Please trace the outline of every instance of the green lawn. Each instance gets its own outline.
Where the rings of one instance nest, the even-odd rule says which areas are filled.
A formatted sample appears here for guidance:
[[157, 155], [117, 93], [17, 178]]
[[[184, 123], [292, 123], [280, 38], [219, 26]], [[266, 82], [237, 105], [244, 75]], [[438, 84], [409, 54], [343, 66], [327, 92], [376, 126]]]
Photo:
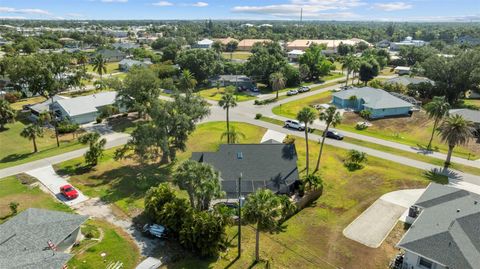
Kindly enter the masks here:
[[248, 59], [252, 54], [253, 53], [247, 52], [232, 52], [234, 53], [226, 52], [222, 52], [222, 55], [224, 59], [242, 60], [248, 60]]
[[463, 99], [465, 105], [477, 107], [475, 108], [480, 109], [480, 99]]
[[15, 202], [19, 203], [18, 210], [19, 212], [31, 207], [62, 211], [71, 212], [69, 207], [53, 198], [51, 195], [44, 192], [37, 187], [34, 187], [26, 184], [22, 184], [20, 180], [15, 176], [12, 176], [0, 179], [0, 223], [4, 221], [5, 217], [9, 216], [10, 212], [9, 206], [10, 202]]
[[[405, 232], [402, 225], [397, 225], [383, 244], [377, 249], [369, 248], [346, 238], [342, 233], [343, 229], [377, 199], [383, 194], [392, 191], [401, 189], [425, 187], [429, 182], [429, 177], [423, 171], [381, 159], [369, 156], [367, 165], [364, 169], [353, 172], [348, 171], [343, 165], [343, 160], [347, 154], [345, 150], [326, 145], [322, 159], [321, 174], [324, 181], [324, 194], [311, 206], [304, 209], [286, 222], [282, 232], [272, 234], [262, 233], [260, 237], [260, 246], [261, 258], [265, 261], [259, 264], [253, 264], [255, 243], [254, 230], [249, 226], [244, 226], [242, 232], [242, 257], [236, 261], [236, 228], [232, 227], [228, 231], [232, 246], [217, 259], [202, 260], [189, 256], [175, 263], [166, 265], [162, 268], [267, 268], [266, 262], [272, 268], [356, 268], [361, 264], [361, 268], [386, 268], [390, 259], [396, 254], [397, 250], [394, 246]], [[305, 155], [304, 139], [297, 137], [296, 146], [299, 157], [299, 170], [304, 174]], [[319, 148], [318, 143], [311, 143], [310, 154], [311, 167], [314, 166]]]
[[60, 135], [60, 147], [56, 147], [56, 139], [53, 130], [45, 130], [44, 138], [37, 138], [38, 153], [33, 153], [33, 142], [20, 136], [20, 133], [29, 122], [23, 114], [18, 114], [16, 123], [6, 124], [6, 130], [0, 132], [0, 144], [2, 148], [0, 152], [0, 169], [21, 164], [32, 161], [60, 154], [69, 151], [75, 150], [84, 147], [84, 146], [74, 139], [72, 134]]
[[[94, 236], [94, 240], [91, 239], [84, 239], [79, 246], [73, 248], [72, 252], [75, 256], [69, 261], [68, 266], [70, 268], [77, 269], [104, 268], [110, 263], [121, 262], [124, 269], [133, 269], [140, 261], [140, 255], [138, 247], [128, 234], [119, 228], [107, 222], [98, 220], [89, 220], [86, 224], [82, 226], [82, 234], [90, 233]], [[102, 252], [106, 254], [105, 259], [101, 257]], [[103, 237], [101, 241], [95, 240], [99, 237]]]
[[[222, 87], [218, 89], [216, 88], [212, 88], [199, 91], [198, 94], [204, 98], [207, 99], [215, 101], [219, 101], [222, 97], [225, 92], [225, 89], [226, 88]], [[241, 102], [256, 99], [256, 96], [252, 96], [244, 92], [239, 92], [235, 91], [235, 95], [237, 99], [237, 102]]]
[[379, 75], [387, 76], [394, 75], [395, 73], [394, 69], [391, 67], [388, 66], [386, 67], [385, 68], [381, 70]]
[[[444, 160], [436, 158], [430, 157], [426, 155], [410, 152], [386, 146], [353, 138], [349, 137], [345, 137], [343, 141], [350, 143], [374, 149], [400, 156], [406, 157], [411, 159], [429, 163], [434, 165], [443, 166]], [[480, 175], [480, 168], [460, 164], [452, 163], [450, 167], [453, 169], [468, 173], [475, 175]], [[267, 117], [263, 117], [259, 120], [282, 126], [284, 125], [284, 122], [280, 120]], [[314, 130], [314, 134], [321, 135], [324, 133], [320, 130]]]
[[[88, 196], [95, 197], [100, 197], [104, 200], [113, 203], [125, 213], [131, 216], [138, 214], [143, 208], [143, 198], [146, 191], [151, 187], [168, 180], [173, 169], [172, 165], [159, 166], [158, 164], [145, 165], [141, 165], [131, 160], [125, 160], [115, 161], [113, 157], [115, 149], [105, 150], [105, 155], [97, 166], [92, 170], [86, 169], [83, 157], [70, 160], [54, 166], [55, 169], [61, 174], [67, 174], [71, 176], [71, 182]], [[191, 156], [191, 152], [198, 151], [215, 151], [221, 143], [220, 139], [221, 135], [225, 130], [225, 122], [213, 122], [198, 125], [197, 129], [190, 138], [187, 144], [187, 152], [178, 153], [178, 162], [185, 160]], [[258, 143], [266, 130], [262, 128], [243, 123], [234, 123], [232, 124], [247, 137], [241, 142], [246, 143]]]
[[[356, 123], [364, 120], [355, 113], [345, 113], [343, 122], [335, 128], [361, 134], [408, 145], [416, 147], [426, 147], [430, 138], [431, 133], [433, 126], [433, 121], [426, 116], [425, 112], [415, 112], [412, 117], [390, 118], [372, 121], [373, 126], [363, 130], [356, 130]], [[331, 100], [331, 92], [325, 92], [319, 94], [290, 102], [274, 107], [272, 111], [274, 114], [290, 118], [295, 118], [298, 112], [305, 106], [323, 103], [329, 103]], [[480, 144], [472, 140], [469, 145], [456, 147], [454, 151], [454, 155], [464, 158], [476, 159], [480, 158]], [[434, 137], [433, 143], [435, 150], [447, 154], [448, 148], [445, 144], [441, 142], [438, 135]]]
[[[106, 65], [107, 72], [104, 74], [109, 74], [113, 73], [120, 72], [119, 67], [119, 62], [108, 62]], [[90, 72], [95, 73], [97, 72], [93, 71], [93, 65], [91, 64], [90, 63], [87, 67], [87, 72]]]
[[274, 107], [272, 111], [275, 114], [290, 118], [296, 118], [297, 113], [304, 107], [313, 105], [317, 104], [328, 103], [331, 101], [331, 97], [332, 91], [327, 91], [321, 93], [304, 98], [293, 101]]
[[18, 100], [18, 101], [10, 105], [15, 110], [22, 110], [24, 105], [30, 105], [42, 102], [46, 100], [46, 98], [42, 96], [34, 96], [36, 97], [32, 97]]

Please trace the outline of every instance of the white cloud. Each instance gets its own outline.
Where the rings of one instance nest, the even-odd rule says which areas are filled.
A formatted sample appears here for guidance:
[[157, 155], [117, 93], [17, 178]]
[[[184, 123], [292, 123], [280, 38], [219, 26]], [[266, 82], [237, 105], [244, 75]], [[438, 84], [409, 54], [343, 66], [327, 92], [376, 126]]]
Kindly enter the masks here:
[[163, 7], [168, 6], [173, 6], [173, 3], [172, 3], [168, 1], [161, 1], [154, 3], [151, 5]]
[[29, 8], [27, 9], [19, 9], [8, 7], [0, 7], [0, 13], [9, 13], [26, 14], [45, 15], [50, 15], [50, 14], [47, 10]]
[[127, 0], [101, 0], [101, 2], [108, 3], [125, 3], [129, 1]]
[[393, 11], [410, 9], [414, 6], [413, 5], [405, 3], [406, 2], [393, 2], [389, 3], [378, 3], [373, 6], [377, 9], [379, 9], [385, 11]]
[[198, 2], [191, 4], [191, 6], [198, 7], [205, 7], [209, 5], [208, 3], [204, 2]]
[[346, 10], [366, 4], [358, 0], [290, 0], [289, 3], [281, 4], [258, 6], [237, 6], [232, 9], [233, 12], [267, 15], [278, 17], [298, 17], [300, 14], [300, 10], [303, 9], [303, 16], [307, 18], [323, 18], [334, 19], [338, 17], [342, 18], [355, 17], [356, 15], [350, 12], [323, 13], [326, 11], [341, 10]]

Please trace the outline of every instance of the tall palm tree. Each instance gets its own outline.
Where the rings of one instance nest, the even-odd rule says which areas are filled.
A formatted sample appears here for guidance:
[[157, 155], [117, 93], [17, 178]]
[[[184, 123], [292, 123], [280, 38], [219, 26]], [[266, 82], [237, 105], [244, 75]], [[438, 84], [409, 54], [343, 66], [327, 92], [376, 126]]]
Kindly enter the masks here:
[[103, 78], [103, 74], [107, 72], [107, 63], [106, 61], [101, 54], [98, 54], [93, 60], [93, 71], [98, 73], [99, 74], [101, 78]]
[[246, 138], [245, 134], [239, 131], [237, 131], [235, 127], [233, 127], [228, 131], [223, 132], [221, 136], [221, 140], [223, 140], [225, 136], [226, 138], [227, 136], [227, 141], [232, 144], [235, 144], [240, 142], [240, 138], [244, 139]]
[[179, 82], [180, 89], [184, 91], [184, 93], [188, 96], [190, 96], [197, 84], [197, 80], [195, 78], [193, 73], [191, 73], [188, 69], [184, 69], [180, 77]]
[[235, 96], [234, 95], [234, 89], [232, 86], [228, 86], [225, 90], [225, 93], [219, 101], [218, 104], [220, 106], [224, 109], [226, 110], [226, 114], [227, 134], [227, 143], [231, 143], [230, 135], [229, 118], [229, 109], [234, 107], [237, 105]]
[[353, 70], [357, 61], [356, 57], [351, 54], [349, 54], [343, 59], [342, 68], [342, 69], [346, 69], [347, 73], [347, 75], [345, 85], [346, 87], [348, 84], [349, 76], [350, 74]]
[[15, 116], [16, 114], [14, 109], [13, 109], [8, 101], [4, 99], [0, 99], [0, 131], [4, 129], [5, 124], [14, 122]]
[[335, 126], [341, 123], [342, 118], [340, 114], [335, 107], [331, 106], [325, 110], [320, 113], [319, 118], [321, 121], [325, 121], [326, 125], [325, 129], [323, 133], [322, 140], [315, 170], [315, 172], [319, 170], [321, 156], [322, 156], [325, 139], [330, 126], [336, 127]]
[[433, 138], [436, 131], [437, 131], [438, 125], [443, 119], [446, 116], [448, 116], [448, 112], [450, 108], [450, 104], [446, 101], [445, 96], [439, 97], [440, 96], [435, 96], [432, 101], [427, 104], [425, 108], [429, 118], [434, 120], [433, 131], [432, 129], [431, 137], [428, 144], [427, 149], [431, 149]]
[[309, 172], [309, 145], [308, 134], [309, 130], [308, 125], [313, 123], [317, 116], [317, 114], [315, 110], [309, 107], [304, 107], [298, 112], [297, 117], [296, 117], [298, 121], [302, 122], [305, 124], [305, 128], [304, 133], [305, 131], [306, 155], [306, 173], [308, 176]]
[[451, 158], [453, 151], [454, 147], [458, 145], [466, 145], [470, 139], [474, 137], [474, 127], [473, 122], [466, 120], [460, 115], [452, 115], [454, 116], [449, 116], [446, 120], [442, 122], [441, 126], [439, 127], [441, 139], [443, 142], [447, 143], [449, 148], [447, 156], [444, 167], [447, 168], [450, 164]]
[[270, 75], [270, 83], [272, 87], [273, 90], [276, 91], [276, 99], [278, 99], [279, 95], [279, 90], [283, 89], [284, 88], [286, 83], [283, 73], [279, 72], [275, 72]]
[[256, 224], [256, 246], [255, 251], [257, 263], [260, 259], [259, 254], [259, 231], [271, 231], [278, 227], [280, 220], [284, 217], [286, 212], [291, 208], [291, 205], [286, 205], [290, 201], [285, 201], [268, 189], [259, 189], [254, 193], [249, 195], [243, 208], [243, 219], [249, 223]]
[[36, 124], [30, 124], [23, 129], [20, 134], [23, 137], [33, 141], [34, 151], [35, 152], [39, 151], [38, 150], [37, 148], [36, 139], [39, 137], [43, 137], [43, 128]]

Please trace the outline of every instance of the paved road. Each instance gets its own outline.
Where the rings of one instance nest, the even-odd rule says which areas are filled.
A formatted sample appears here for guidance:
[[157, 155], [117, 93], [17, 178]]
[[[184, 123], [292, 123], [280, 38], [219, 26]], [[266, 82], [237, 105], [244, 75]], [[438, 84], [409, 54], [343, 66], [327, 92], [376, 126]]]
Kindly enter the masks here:
[[[82, 156], [87, 151], [87, 147], [84, 148], [68, 152], [54, 156], [23, 164], [3, 169], [0, 170], [0, 178], [3, 178], [9, 176], [44, 167], [59, 163]], [[104, 136], [107, 140], [106, 149], [126, 144], [130, 136], [127, 134], [122, 134], [117, 133]]]

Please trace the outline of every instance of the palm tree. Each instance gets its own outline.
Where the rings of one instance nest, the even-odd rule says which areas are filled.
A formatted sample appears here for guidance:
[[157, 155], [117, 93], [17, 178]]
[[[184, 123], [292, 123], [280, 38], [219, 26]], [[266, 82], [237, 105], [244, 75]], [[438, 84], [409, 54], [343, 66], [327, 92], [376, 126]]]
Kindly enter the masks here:
[[30, 124], [24, 128], [20, 134], [23, 137], [33, 141], [34, 151], [35, 152], [37, 152], [38, 151], [36, 142], [36, 138], [39, 137], [43, 137], [43, 128], [36, 124]]
[[254, 193], [249, 195], [243, 208], [243, 219], [248, 223], [256, 224], [256, 246], [255, 250], [256, 258], [256, 262], [260, 261], [259, 254], [259, 231], [271, 231], [278, 227], [279, 221], [285, 217], [286, 213], [292, 209], [291, 205], [287, 205], [291, 201], [286, 201], [281, 198], [268, 189], [259, 189]]
[[229, 109], [234, 107], [237, 105], [235, 96], [234, 95], [234, 89], [232, 86], [228, 86], [225, 90], [225, 93], [222, 97], [220, 101], [219, 99], [218, 105], [222, 107], [222, 108], [226, 110], [226, 119], [227, 129], [226, 133], [228, 133], [227, 138], [227, 143], [229, 144], [231, 143], [230, 138], [229, 117]]
[[225, 136], [226, 138], [227, 136], [227, 141], [231, 141], [228, 143], [235, 144], [240, 142], [240, 138], [244, 139], [246, 138], [245, 134], [239, 131], [237, 131], [235, 127], [233, 127], [228, 131], [223, 132], [221, 136], [221, 140], [223, 140]]
[[270, 83], [272, 87], [273, 90], [276, 91], [276, 99], [278, 99], [279, 94], [279, 90], [283, 89], [284, 88], [286, 83], [283, 73], [279, 72], [275, 72], [270, 75]]
[[349, 77], [350, 73], [354, 70], [355, 65], [357, 61], [356, 57], [351, 54], [349, 54], [343, 59], [342, 68], [347, 70], [347, 76], [345, 84], [346, 87], [348, 84]]
[[472, 121], [465, 120], [461, 115], [454, 115], [448, 117], [439, 127], [441, 139], [443, 142], [447, 143], [449, 148], [447, 156], [445, 163], [445, 169], [450, 165], [451, 157], [454, 147], [458, 145], [464, 145], [468, 143], [470, 139], [474, 137], [474, 133], [475, 129]]
[[107, 63], [106, 61], [101, 54], [98, 54], [93, 60], [93, 71], [98, 73], [102, 79], [103, 75], [103, 74], [107, 72]]
[[326, 125], [323, 135], [319, 153], [315, 170], [315, 172], [319, 170], [321, 155], [322, 157], [324, 143], [326, 138], [326, 135], [328, 131], [330, 126], [336, 127], [335, 126], [341, 123], [342, 118], [340, 114], [337, 110], [336, 107], [331, 106], [325, 110], [320, 113], [319, 118], [321, 121], [325, 121]]
[[188, 96], [190, 96], [197, 84], [197, 82], [195, 78], [193, 73], [191, 73], [188, 69], [184, 69], [180, 77], [179, 82], [180, 89], [184, 91], [184, 93]]
[[79, 55], [78, 53], [77, 59], [77, 63], [81, 65], [83, 70], [86, 71], [86, 65], [88, 62], [88, 58], [86, 54], [84, 53], [80, 53]]
[[305, 124], [305, 128], [304, 132], [305, 132], [306, 153], [306, 173], [308, 176], [309, 172], [309, 145], [308, 134], [309, 130], [308, 125], [313, 123], [317, 116], [316, 112], [311, 108], [309, 107], [305, 107], [299, 111], [297, 115], [297, 120], [304, 123]]
[[427, 149], [431, 149], [433, 139], [434, 135], [437, 130], [438, 124], [442, 121], [444, 117], [448, 115], [448, 110], [449, 112], [450, 107], [449, 103], [446, 101], [445, 96], [439, 97], [440, 96], [435, 96], [432, 101], [427, 104], [425, 108], [428, 115], [430, 119], [434, 119], [433, 129], [431, 135], [431, 137], [428, 144]]
[[15, 116], [15, 110], [13, 109], [8, 101], [4, 99], [0, 99], [0, 130], [3, 130], [5, 125], [5, 124], [14, 122]]

